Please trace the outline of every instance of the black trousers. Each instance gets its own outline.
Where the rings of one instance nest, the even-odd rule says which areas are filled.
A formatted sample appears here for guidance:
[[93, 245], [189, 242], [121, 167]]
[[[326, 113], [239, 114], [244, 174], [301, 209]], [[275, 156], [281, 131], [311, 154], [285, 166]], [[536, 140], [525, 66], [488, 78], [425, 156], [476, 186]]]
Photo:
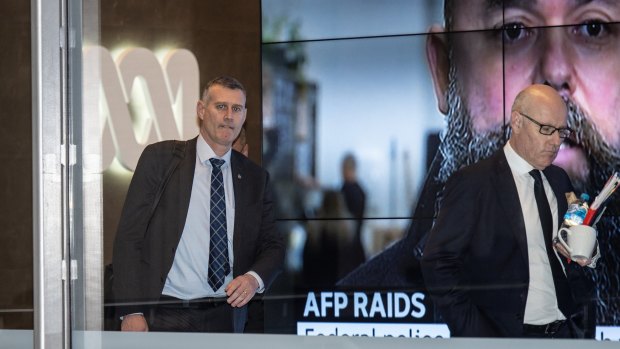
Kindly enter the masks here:
[[528, 338], [575, 338], [575, 336], [572, 332], [568, 321], [564, 320], [565, 321], [557, 321], [553, 323], [546, 325], [524, 325], [524, 330], [523, 337]]
[[226, 298], [205, 298], [187, 301], [167, 296], [162, 296], [158, 305], [154, 307], [149, 326], [149, 331], [164, 332], [200, 332], [223, 333], [233, 333], [233, 308], [226, 302]]

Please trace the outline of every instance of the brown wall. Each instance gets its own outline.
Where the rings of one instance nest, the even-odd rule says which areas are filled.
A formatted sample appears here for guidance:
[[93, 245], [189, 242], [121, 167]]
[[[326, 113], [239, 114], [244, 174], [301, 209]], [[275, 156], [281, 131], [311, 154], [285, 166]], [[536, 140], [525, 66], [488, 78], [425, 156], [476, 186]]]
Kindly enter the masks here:
[[[196, 56], [200, 70], [200, 82], [201, 86], [217, 75], [231, 75], [237, 77], [245, 86], [248, 92], [248, 114], [247, 119], [248, 141], [250, 145], [250, 156], [255, 162], [260, 162], [261, 119], [261, 59], [260, 55], [261, 27], [260, 0], [175, 0], [126, 0], [124, 1], [101, 1], [101, 45], [109, 49], [122, 45], [132, 45], [155, 50], [165, 45], [188, 49]], [[104, 263], [111, 263], [113, 239], [130, 177], [123, 178], [106, 173], [104, 179]]]
[[[0, 55], [0, 151], [0, 239], [0, 328], [13, 328], [17, 329], [32, 328], [33, 324], [32, 306], [33, 302], [32, 219], [32, 166], [31, 117], [31, 90], [30, 1], [12, 0], [3, 0], [0, 4], [0, 41], [2, 48]], [[26, 309], [26, 311], [11, 311], [16, 309]]]

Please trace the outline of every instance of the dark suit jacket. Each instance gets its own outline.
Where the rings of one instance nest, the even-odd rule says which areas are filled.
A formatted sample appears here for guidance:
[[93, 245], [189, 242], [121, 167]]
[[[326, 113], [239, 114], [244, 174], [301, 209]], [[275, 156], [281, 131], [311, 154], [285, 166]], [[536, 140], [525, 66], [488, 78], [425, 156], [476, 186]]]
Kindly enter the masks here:
[[[491, 157], [456, 172], [447, 182], [439, 215], [427, 241], [422, 260], [422, 270], [425, 282], [440, 312], [450, 329], [452, 336], [493, 337], [497, 336], [522, 337], [524, 315], [529, 283], [529, 270], [525, 223], [513, 177], [502, 148]], [[564, 263], [576, 308], [588, 301], [593, 286], [581, 267], [576, 263]], [[543, 170], [557, 198], [558, 212], [563, 213], [568, 208], [565, 193], [574, 191], [569, 179], [563, 170], [553, 165]], [[564, 314], [568, 318], [573, 314]]]
[[[118, 310], [121, 315], [138, 312], [147, 313], [148, 305], [159, 300], [168, 273], [171, 268], [187, 215], [196, 161], [196, 138], [187, 141], [185, 155], [172, 175], [150, 220], [151, 206], [165, 174], [173, 158], [174, 141], [164, 141], [147, 146], [141, 156], [133, 176], [126, 198], [115, 239], [113, 256], [114, 282], [113, 288], [116, 302], [122, 305]], [[284, 257], [284, 246], [282, 238], [275, 232], [275, 221], [268, 173], [241, 154], [233, 150], [231, 157], [231, 164], [235, 201], [235, 216], [233, 246], [234, 256], [233, 277], [254, 270], [268, 287], [282, 267]], [[235, 309], [235, 331], [243, 330], [247, 309]]]

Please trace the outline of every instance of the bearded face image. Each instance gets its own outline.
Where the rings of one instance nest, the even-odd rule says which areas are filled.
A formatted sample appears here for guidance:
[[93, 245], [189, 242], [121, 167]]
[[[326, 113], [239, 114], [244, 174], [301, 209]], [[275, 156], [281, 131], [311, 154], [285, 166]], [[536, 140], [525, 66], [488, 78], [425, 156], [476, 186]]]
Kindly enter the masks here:
[[474, 130], [472, 117], [463, 102], [456, 77], [456, 69], [454, 64], [452, 64], [449, 73], [449, 85], [447, 94], [448, 104], [448, 111], [446, 115], [446, 130], [441, 135], [441, 141], [439, 149], [443, 159], [437, 178], [440, 182], [445, 183], [451, 174], [462, 167], [472, 164], [480, 160], [488, 157], [505, 144], [508, 139], [506, 133], [507, 128], [502, 125], [495, 129], [481, 133]]
[[[435, 179], [444, 184], [456, 170], [490, 156], [506, 143], [510, 134], [509, 124], [500, 124], [494, 129], [478, 133], [473, 126], [475, 116], [470, 113], [462, 97], [456, 74], [455, 64], [451, 64], [449, 72], [449, 84], [447, 93], [448, 109], [446, 116], [446, 130], [442, 133], [439, 151], [443, 160]], [[562, 146], [567, 152], [573, 149], [581, 149], [585, 155], [584, 163], [575, 163], [575, 159], [565, 169], [571, 178], [577, 194], [588, 193], [593, 199], [612, 173], [620, 168], [620, 151], [605, 142], [597, 127], [591, 122], [592, 118], [584, 112], [574, 100], [565, 98], [568, 109], [568, 126], [574, 131], [570, 138], [566, 140]], [[604, 215], [597, 225], [599, 246], [602, 258], [595, 269], [586, 268], [596, 286], [595, 300], [597, 311], [596, 318], [597, 324], [620, 325], [620, 300], [616, 293], [620, 288], [620, 281], [617, 277], [620, 272], [620, 256], [613, 246], [620, 246], [620, 237], [617, 233], [620, 226], [620, 220], [618, 206], [619, 198], [612, 196]], [[441, 193], [437, 194], [437, 209], [441, 202]]]

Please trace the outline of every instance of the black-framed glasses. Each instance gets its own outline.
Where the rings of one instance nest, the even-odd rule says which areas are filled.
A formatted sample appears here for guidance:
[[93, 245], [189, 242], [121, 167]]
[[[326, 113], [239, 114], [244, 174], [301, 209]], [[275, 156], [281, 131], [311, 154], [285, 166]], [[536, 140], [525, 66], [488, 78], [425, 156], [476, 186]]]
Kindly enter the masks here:
[[527, 115], [522, 112], [518, 111], [518, 113], [524, 116], [530, 121], [538, 126], [539, 126], [539, 133], [545, 135], [552, 135], [556, 131], [557, 131], [561, 139], [566, 139], [572, 134], [573, 130], [567, 127], [563, 128], [557, 128], [550, 125], [542, 124], [531, 117]]

